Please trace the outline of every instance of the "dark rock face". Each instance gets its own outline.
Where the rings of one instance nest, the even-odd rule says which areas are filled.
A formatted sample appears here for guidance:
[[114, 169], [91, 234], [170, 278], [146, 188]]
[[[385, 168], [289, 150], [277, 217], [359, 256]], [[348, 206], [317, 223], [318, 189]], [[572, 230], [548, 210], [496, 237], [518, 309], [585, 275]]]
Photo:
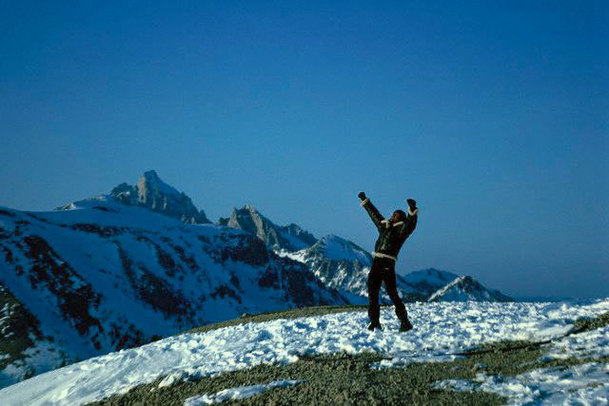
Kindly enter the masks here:
[[171, 288], [166, 280], [162, 279], [151, 272], [140, 264], [133, 264], [125, 251], [119, 245], [118, 248], [124, 271], [131, 286], [141, 300], [149, 304], [155, 309], [163, 313], [167, 316], [175, 315], [192, 317], [190, 305], [185, 299]]
[[277, 262], [275, 262], [262, 273], [258, 281], [258, 285], [284, 291], [284, 299], [299, 307], [322, 305], [329, 305], [339, 303], [350, 303], [338, 290], [332, 288], [328, 288], [325, 284], [312, 274], [306, 265], [286, 258], [277, 258]]
[[222, 234], [216, 236], [211, 240], [203, 236], [197, 236], [213, 260], [222, 264], [229, 260], [257, 266], [263, 266], [269, 262], [269, 253], [264, 243], [255, 237], [248, 234]]
[[279, 276], [277, 272], [273, 268], [269, 266], [261, 276], [258, 282], [259, 286], [265, 288], [271, 288], [276, 290], [280, 288], [279, 281]]
[[[57, 300], [58, 307], [66, 319], [70, 320], [80, 334], [88, 334], [92, 330], [93, 335], [103, 330], [99, 321], [91, 315], [91, 311], [98, 306], [100, 298], [98, 294], [94, 293], [92, 286], [82, 279], [69, 264], [63, 261], [44, 239], [35, 235], [24, 237], [24, 255], [32, 261], [28, 276], [32, 289], [44, 289], [49, 291]], [[98, 342], [93, 338], [94, 345], [99, 346]]]
[[92, 223], [86, 224], [82, 223], [72, 224], [71, 227], [72, 229], [82, 231], [95, 233], [103, 237], [112, 237], [120, 234], [125, 231], [119, 227], [107, 226], [101, 226], [97, 224]]
[[305, 231], [295, 224], [291, 224], [287, 226], [278, 226], [258, 212], [253, 206], [247, 205], [240, 209], [234, 209], [229, 219], [220, 219], [221, 224], [225, 223], [228, 227], [239, 229], [254, 235], [264, 242], [265, 245], [271, 249], [276, 250], [296, 251], [313, 245], [317, 240], [313, 235]]
[[177, 218], [186, 224], [204, 224], [211, 223], [205, 215], [204, 211], [198, 211], [191, 199], [184, 192], [179, 192], [174, 188], [166, 184], [160, 179], [155, 171], [148, 171], [142, 175], [135, 186], [128, 185], [127, 183], [120, 184], [111, 191], [110, 196], [124, 204], [128, 205], [144, 207], [150, 210], [172, 217]]
[[[0, 284], [0, 307], [1, 311], [0, 324], [0, 363], [0, 369], [4, 369], [9, 364], [24, 357], [23, 353], [25, 350], [34, 346], [34, 339], [43, 339], [39, 323], [35, 316], [13, 296], [9, 290]], [[31, 371], [26, 374], [30, 375], [35, 371]]]

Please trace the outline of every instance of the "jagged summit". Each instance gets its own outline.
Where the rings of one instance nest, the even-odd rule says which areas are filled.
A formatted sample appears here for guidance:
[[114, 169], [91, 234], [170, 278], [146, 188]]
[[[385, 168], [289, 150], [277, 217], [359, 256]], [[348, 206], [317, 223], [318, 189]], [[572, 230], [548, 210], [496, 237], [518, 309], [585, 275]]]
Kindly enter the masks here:
[[[85, 199], [85, 201], [96, 200], [102, 201], [106, 199], [117, 201], [125, 205], [143, 207], [158, 213], [179, 219], [186, 224], [204, 224], [211, 223], [207, 218], [203, 210], [198, 210], [188, 196], [161, 180], [156, 171], [150, 170], [143, 173], [135, 185], [130, 185], [127, 183], [122, 183], [115, 187], [108, 195], [104, 195], [91, 199]], [[56, 210], [70, 210], [78, 207], [78, 202], [74, 202], [60, 207]]]
[[229, 227], [239, 229], [254, 234], [263, 241], [270, 248], [277, 251], [297, 251], [311, 246], [317, 242], [317, 239], [311, 234], [293, 223], [286, 226], [279, 226], [264, 216], [252, 205], [246, 204], [240, 209], [234, 208], [228, 221], [221, 219], [220, 223]]
[[481, 301], [504, 302], [513, 301], [513, 299], [496, 290], [487, 289], [481, 284], [470, 276], [466, 275], [457, 278], [452, 282], [438, 290], [429, 297], [428, 301], [432, 302], [435, 301]]
[[178, 218], [183, 222], [187, 224], [201, 224], [210, 223], [204, 212], [197, 209], [190, 198], [184, 193], [179, 191], [161, 180], [156, 171], [151, 170], [145, 172], [139, 179], [136, 185], [133, 186], [123, 183], [116, 187], [111, 191], [110, 196], [124, 204], [145, 207], [159, 213]]
[[140, 178], [137, 183], [137, 187], [140, 192], [140, 197], [146, 197], [146, 191], [148, 190], [155, 191], [162, 194], [167, 195], [180, 195], [179, 191], [173, 187], [162, 181], [155, 170], [150, 170], [145, 172]]

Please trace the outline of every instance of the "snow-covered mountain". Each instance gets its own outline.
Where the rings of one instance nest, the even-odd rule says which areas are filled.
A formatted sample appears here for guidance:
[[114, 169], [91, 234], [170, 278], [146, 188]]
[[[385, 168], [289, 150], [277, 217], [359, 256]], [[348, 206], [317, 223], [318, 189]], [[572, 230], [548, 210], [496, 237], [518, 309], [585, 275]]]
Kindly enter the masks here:
[[197, 326], [237, 317], [244, 313], [254, 313], [314, 305], [345, 304], [347, 299], [318, 280], [304, 264], [273, 254], [261, 240], [248, 233], [222, 226], [183, 224], [182, 217], [157, 214], [153, 208], [127, 204], [109, 195], [72, 203], [70, 210], [43, 212], [26, 212], [0, 207], [0, 303], [2, 310], [0, 348], [0, 381], [4, 384], [71, 362], [123, 348], [132, 347]]
[[[367, 303], [367, 278], [373, 259], [370, 253], [352, 242], [332, 234], [325, 236], [318, 240], [310, 233], [293, 223], [287, 226], [279, 226], [263, 215], [251, 205], [245, 205], [241, 210], [234, 209], [229, 219], [220, 219], [220, 223], [255, 235], [277, 254], [305, 264], [326, 286], [338, 290], [354, 304]], [[459, 275], [449, 272], [430, 268], [412, 272], [404, 276], [396, 275], [397, 288], [402, 300], [409, 302], [428, 300], [434, 294], [457, 279]], [[453, 289], [461, 289], [468, 294], [462, 300], [487, 301], [509, 301], [513, 300], [497, 291], [487, 289], [469, 276]], [[452, 291], [446, 294], [438, 293], [433, 300], [446, 301], [455, 301]], [[380, 299], [385, 303], [392, 303], [383, 288]]]
[[428, 296], [456, 279], [459, 275], [449, 272], [440, 270], [433, 268], [423, 270], [415, 271], [403, 276], [403, 278], [407, 283]]
[[[153, 170], [143, 174], [136, 186], [121, 184], [108, 194], [68, 204], [53, 212], [27, 212], [0, 207], [0, 366], [0, 386], [88, 357], [139, 345], [196, 326], [237, 317], [242, 314], [324, 304], [367, 303], [367, 277], [372, 261], [371, 255], [356, 244], [335, 235], [328, 235], [318, 239], [297, 225], [278, 226], [249, 205], [235, 211], [216, 225], [210, 224], [203, 211], [196, 208], [188, 196], [163, 182]], [[433, 291], [453, 281], [458, 275], [430, 269], [396, 277], [398, 288], [404, 301], [425, 301]], [[502, 294], [469, 295], [472, 300], [505, 300]], [[434, 300], [453, 300], [449, 292], [434, 295]], [[481, 291], [459, 285], [455, 289]], [[383, 288], [381, 299], [390, 304]]]
[[[352, 242], [335, 235], [328, 235], [323, 237], [312, 246], [294, 253], [284, 254], [291, 258], [306, 264], [317, 277], [328, 286], [348, 294], [353, 303], [367, 303], [367, 279], [372, 263], [372, 255]], [[423, 300], [427, 298], [414, 286], [408, 283], [401, 275], [396, 275], [396, 281], [398, 290], [403, 301], [410, 301]], [[392, 303], [383, 289], [380, 298], [386, 303]]]
[[510, 302], [514, 301], [513, 299], [496, 290], [487, 289], [481, 284], [470, 276], [462, 276], [452, 281], [452, 282], [436, 291], [429, 297], [428, 301], [449, 301], [453, 302], [474, 301], [505, 302]]
[[[204, 224], [211, 223], [207, 218], [203, 210], [198, 210], [187, 195], [162, 181], [154, 170], [146, 172], [141, 176], [136, 185], [131, 185], [124, 183], [117, 186], [110, 192], [109, 196], [124, 204], [134, 206], [142, 207], [168, 216], [177, 218], [186, 224]], [[70, 203], [60, 207], [57, 210], [69, 210], [75, 207], [78, 203]]]
[[[367, 303], [367, 276], [372, 263], [372, 255], [352, 242], [332, 234], [324, 236], [319, 240], [312, 234], [293, 223], [287, 226], [279, 226], [264, 216], [251, 205], [245, 205], [241, 210], [234, 209], [229, 219], [221, 219], [220, 223], [245, 231], [257, 236], [271, 249], [281, 256], [287, 257], [305, 264], [328, 287], [336, 289], [348, 297], [352, 303]], [[398, 289], [405, 301], [425, 300], [426, 296], [417, 288], [411, 285], [398, 275], [397, 280]], [[391, 302], [383, 290], [380, 298], [387, 303]]]

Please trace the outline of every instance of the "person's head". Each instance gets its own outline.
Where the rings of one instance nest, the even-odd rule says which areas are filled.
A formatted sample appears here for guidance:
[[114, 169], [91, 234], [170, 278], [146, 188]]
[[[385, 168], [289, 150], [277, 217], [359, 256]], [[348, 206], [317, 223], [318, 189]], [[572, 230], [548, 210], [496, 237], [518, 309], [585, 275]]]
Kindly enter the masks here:
[[392, 223], [396, 223], [401, 221], [405, 221], [407, 217], [406, 216], [405, 212], [402, 210], [395, 210], [392, 215], [391, 220]]

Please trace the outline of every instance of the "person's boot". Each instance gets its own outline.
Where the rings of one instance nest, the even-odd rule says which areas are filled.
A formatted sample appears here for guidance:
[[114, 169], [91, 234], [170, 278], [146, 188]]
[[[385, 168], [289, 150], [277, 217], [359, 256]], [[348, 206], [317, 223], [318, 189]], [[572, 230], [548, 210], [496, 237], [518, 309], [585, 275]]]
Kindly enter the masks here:
[[401, 332], [405, 332], [409, 331], [413, 329], [413, 327], [408, 318], [407, 318], [403, 320], [402, 319], [399, 331]]
[[377, 329], [381, 331], [382, 331], [382, 328], [380, 323], [372, 323], [372, 322], [368, 325], [368, 329], [371, 331], [375, 331], [373, 330]]

